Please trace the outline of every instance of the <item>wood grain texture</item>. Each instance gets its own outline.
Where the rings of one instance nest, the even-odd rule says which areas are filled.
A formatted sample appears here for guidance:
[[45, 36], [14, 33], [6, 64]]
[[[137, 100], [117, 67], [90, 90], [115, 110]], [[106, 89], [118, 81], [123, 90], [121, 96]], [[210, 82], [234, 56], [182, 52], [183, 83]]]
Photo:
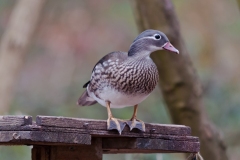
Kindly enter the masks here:
[[91, 137], [89, 134], [73, 133], [55, 132], [35, 131], [0, 131], [0, 143], [5, 144], [18, 144], [16, 145], [24, 144], [37, 144], [54, 145], [75, 144], [79, 144], [90, 145], [91, 143]]
[[[49, 127], [56, 127], [69, 128], [84, 129], [89, 131], [90, 132], [94, 130], [97, 130], [106, 131], [107, 125], [106, 121], [104, 120], [93, 120], [89, 119], [71, 118], [63, 117], [43, 116], [37, 116], [36, 120], [36, 124], [40, 126]], [[160, 135], [158, 134], [169, 135], [175, 135], [190, 136], [191, 134], [191, 128], [187, 126], [181, 125], [177, 125], [159, 124], [155, 124], [145, 123], [146, 127], [146, 131], [142, 134]], [[125, 135], [127, 131], [129, 134], [129, 128], [127, 127], [126, 126], [121, 135]], [[135, 133], [134, 132], [139, 134], [139, 130], [135, 130], [131, 133]], [[93, 134], [97, 132], [92, 133]], [[111, 132], [114, 133], [116, 132]]]
[[10, 127], [11, 126], [20, 126], [31, 125], [32, 123], [32, 116], [22, 115], [24, 116], [17, 116], [7, 115], [5, 116], [0, 116], [0, 127], [6, 126]]
[[32, 153], [31, 157], [32, 155], [32, 160], [52, 160], [50, 159], [51, 157], [50, 158], [51, 150], [51, 146], [47, 146], [35, 145], [32, 149]]
[[77, 159], [86, 160], [101, 160], [102, 158], [102, 145], [101, 140], [100, 138], [96, 139], [96, 138], [92, 140], [92, 145], [86, 146], [49, 146], [35, 145], [32, 149], [32, 160], [67, 160], [65, 159], [73, 160]]
[[103, 149], [104, 153], [125, 153], [128, 151], [126, 150], [131, 150], [131, 153], [140, 153], [144, 152], [147, 153], [161, 153], [166, 152], [170, 153], [175, 152], [198, 152], [200, 148], [200, 144], [198, 142], [180, 141], [176, 141], [160, 139], [155, 139], [135, 138], [103, 138], [102, 142], [103, 144]]
[[[95, 144], [96, 146], [94, 139], [98, 139], [103, 147], [100, 152], [109, 153], [162, 153], [169, 152], [167, 153], [180, 152], [198, 152], [200, 147], [199, 138], [190, 136], [191, 131], [189, 127], [181, 125], [148, 124], [146, 124], [146, 132], [141, 132], [137, 130], [129, 131], [128, 127], [125, 128], [123, 133], [120, 136], [117, 131], [107, 131], [106, 121], [100, 120], [83, 119], [63, 117], [41, 116], [37, 116], [37, 121], [30, 124], [30, 121], [24, 122], [24, 116], [20, 116], [21, 122], [15, 120], [20, 118], [18, 116], [8, 116], [1, 118], [8, 122], [2, 124], [9, 124], [1, 127], [0, 125], [0, 145], [38, 145], [32, 150], [32, 154], [35, 155], [35, 160], [37, 156], [48, 158], [48, 157], [53, 151], [54, 155], [49, 156], [52, 158], [56, 156], [58, 160], [59, 158], [69, 154], [74, 157], [74, 155], [78, 153], [70, 151], [68, 146], [74, 146], [78, 150], [83, 150], [84, 152], [77, 152], [80, 154], [85, 154], [84, 148], [90, 148], [91, 151]], [[47, 149], [43, 149], [45, 145]], [[9, 125], [14, 123], [16, 125]]]
[[92, 139], [92, 145], [86, 146], [52, 146], [51, 149], [51, 160], [65, 160], [67, 159], [72, 160], [76, 159], [87, 160], [102, 160], [102, 142], [101, 138], [94, 138], [96, 139]]

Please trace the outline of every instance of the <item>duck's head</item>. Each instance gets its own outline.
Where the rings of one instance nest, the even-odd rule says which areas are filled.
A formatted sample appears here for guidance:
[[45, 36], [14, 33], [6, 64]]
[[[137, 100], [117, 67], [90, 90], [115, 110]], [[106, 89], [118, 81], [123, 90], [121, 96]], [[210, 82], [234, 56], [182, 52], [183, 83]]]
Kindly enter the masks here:
[[139, 35], [133, 42], [129, 49], [128, 54], [130, 56], [141, 54], [142, 55], [149, 55], [153, 52], [159, 50], [167, 50], [179, 54], [179, 52], [169, 41], [167, 37], [164, 33], [157, 30], [153, 30], [149, 29], [150, 30], [146, 30]]

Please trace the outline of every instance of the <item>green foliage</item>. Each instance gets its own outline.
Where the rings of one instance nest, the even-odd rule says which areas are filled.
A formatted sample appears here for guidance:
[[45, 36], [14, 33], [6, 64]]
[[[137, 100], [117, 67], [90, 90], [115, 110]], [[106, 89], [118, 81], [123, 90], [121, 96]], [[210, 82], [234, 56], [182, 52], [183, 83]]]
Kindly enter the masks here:
[[30, 160], [31, 158], [31, 147], [27, 146], [1, 146], [0, 149], [0, 159], [3, 160]]

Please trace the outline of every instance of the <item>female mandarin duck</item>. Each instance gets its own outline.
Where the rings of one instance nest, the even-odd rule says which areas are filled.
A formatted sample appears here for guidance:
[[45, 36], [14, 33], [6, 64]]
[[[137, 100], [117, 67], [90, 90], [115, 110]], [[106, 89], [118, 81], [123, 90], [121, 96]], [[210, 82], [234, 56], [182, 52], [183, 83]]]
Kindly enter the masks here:
[[[179, 54], [179, 52], [169, 41], [165, 34], [157, 30], [146, 30], [139, 35], [132, 43], [128, 52], [124, 52], [118, 51], [109, 53], [97, 62], [97, 63], [93, 69], [92, 74], [90, 80], [82, 87], [87, 88], [78, 100], [78, 104], [82, 106], [89, 106], [94, 104], [98, 102], [103, 106], [107, 107], [108, 116], [107, 125], [107, 130], [117, 129], [120, 135], [126, 124], [128, 124], [131, 131], [134, 127], [142, 131], [145, 131], [145, 126], [144, 122], [136, 118], [138, 104], [142, 102], [153, 90], [156, 86], [159, 80], [159, 76], [157, 68], [155, 64], [150, 57], [150, 54], [155, 51], [164, 49]], [[122, 108], [128, 106], [134, 106], [134, 111], [132, 117], [129, 121], [126, 121], [114, 118], [111, 112], [110, 108]]]

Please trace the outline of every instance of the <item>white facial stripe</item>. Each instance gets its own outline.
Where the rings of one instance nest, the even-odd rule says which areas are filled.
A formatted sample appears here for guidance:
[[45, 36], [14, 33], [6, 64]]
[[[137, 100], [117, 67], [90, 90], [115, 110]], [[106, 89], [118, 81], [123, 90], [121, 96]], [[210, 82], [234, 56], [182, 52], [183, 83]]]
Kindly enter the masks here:
[[[137, 40], [137, 41], [143, 39], [151, 39], [156, 40], [155, 37], [150, 36], [148, 37], [144, 37]], [[155, 36], [155, 35], [154, 34], [154, 36]], [[160, 39], [161, 39], [161, 38], [160, 37]]]
[[131, 44], [130, 49], [131, 47], [131, 46], [139, 40], [146, 39], [161, 40], [160, 39], [162, 38], [158, 39], [154, 39], [156, 38], [151, 36], [149, 37], [144, 37], [139, 39], [133, 43]]

